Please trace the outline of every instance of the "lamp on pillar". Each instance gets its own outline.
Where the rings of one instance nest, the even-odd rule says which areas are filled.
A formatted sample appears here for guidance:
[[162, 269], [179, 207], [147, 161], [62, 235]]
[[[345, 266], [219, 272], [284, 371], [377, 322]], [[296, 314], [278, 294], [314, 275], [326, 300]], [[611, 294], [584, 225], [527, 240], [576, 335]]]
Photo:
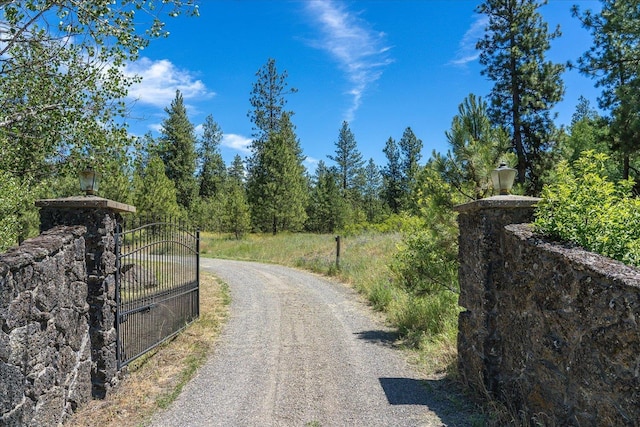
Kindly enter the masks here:
[[514, 182], [516, 174], [516, 169], [509, 168], [505, 162], [501, 162], [498, 168], [493, 170], [491, 174], [492, 179], [494, 191], [499, 191], [499, 195], [507, 195], [509, 194]]
[[92, 168], [88, 168], [81, 171], [79, 175], [80, 181], [80, 185], [81, 191], [84, 191], [86, 195], [94, 195], [98, 192], [99, 184], [100, 174]]

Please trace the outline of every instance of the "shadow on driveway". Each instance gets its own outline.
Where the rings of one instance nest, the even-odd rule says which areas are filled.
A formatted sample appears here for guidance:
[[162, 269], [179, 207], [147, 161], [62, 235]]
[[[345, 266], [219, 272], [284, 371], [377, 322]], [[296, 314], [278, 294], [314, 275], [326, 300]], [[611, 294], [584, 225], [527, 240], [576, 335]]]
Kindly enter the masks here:
[[396, 332], [380, 330], [373, 330], [369, 331], [356, 332], [355, 334], [358, 338], [369, 342], [375, 344], [377, 344], [393, 348], [397, 348], [397, 342], [399, 338], [399, 334]]
[[483, 425], [485, 417], [479, 413], [469, 398], [465, 397], [459, 385], [453, 381], [445, 378], [436, 380], [421, 380], [406, 378], [378, 378], [388, 401], [392, 405], [417, 405], [426, 406], [439, 417], [443, 424], [449, 427], [455, 427]]

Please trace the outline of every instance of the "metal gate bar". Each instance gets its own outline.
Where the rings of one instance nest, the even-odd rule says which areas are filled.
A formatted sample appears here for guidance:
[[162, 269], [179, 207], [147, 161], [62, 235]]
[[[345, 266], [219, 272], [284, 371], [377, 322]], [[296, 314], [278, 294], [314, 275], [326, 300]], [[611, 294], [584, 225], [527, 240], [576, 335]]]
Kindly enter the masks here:
[[146, 223], [135, 219], [131, 222], [119, 224], [116, 236], [116, 284], [115, 288], [117, 309], [116, 325], [118, 369], [122, 368], [132, 361], [178, 333], [199, 316], [199, 231], [188, 228], [184, 223], [172, 220], [168, 220]]

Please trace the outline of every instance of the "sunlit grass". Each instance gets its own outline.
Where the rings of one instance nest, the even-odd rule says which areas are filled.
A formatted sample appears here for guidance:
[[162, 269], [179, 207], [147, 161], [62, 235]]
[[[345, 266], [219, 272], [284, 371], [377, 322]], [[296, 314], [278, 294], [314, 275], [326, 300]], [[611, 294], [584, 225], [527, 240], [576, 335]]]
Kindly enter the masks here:
[[378, 282], [387, 282], [390, 274], [387, 266], [395, 253], [401, 238], [400, 233], [369, 233], [356, 236], [342, 236], [339, 269], [337, 265], [337, 244], [334, 235], [302, 233], [281, 233], [274, 236], [266, 234], [252, 234], [241, 240], [236, 240], [223, 235], [201, 233], [201, 254], [205, 257], [244, 260], [273, 263], [305, 269], [318, 273], [337, 277], [343, 281], [353, 285], [357, 289], [367, 295]]
[[85, 426], [139, 426], [144, 424], [158, 408], [165, 408], [178, 396], [186, 383], [194, 376], [198, 369], [207, 359], [220, 332], [222, 324], [227, 315], [230, 295], [227, 285], [219, 281], [207, 273], [202, 273], [200, 285], [200, 318], [175, 337], [130, 364], [127, 373], [115, 392], [109, 394], [105, 400], [94, 400], [90, 402], [72, 417], [65, 425], [74, 427]]

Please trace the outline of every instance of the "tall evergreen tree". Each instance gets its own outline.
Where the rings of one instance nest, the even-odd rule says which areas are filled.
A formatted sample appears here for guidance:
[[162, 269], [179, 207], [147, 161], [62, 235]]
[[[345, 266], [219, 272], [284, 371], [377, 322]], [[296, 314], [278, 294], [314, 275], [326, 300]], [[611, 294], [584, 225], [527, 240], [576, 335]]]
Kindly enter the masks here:
[[336, 162], [340, 178], [340, 183], [344, 198], [348, 196], [349, 192], [355, 189], [357, 176], [361, 172], [365, 162], [357, 148], [357, 143], [354, 135], [350, 129], [348, 122], [343, 121], [342, 126], [339, 132], [339, 137], [335, 144], [336, 151], [334, 156], [329, 155], [328, 158]]
[[236, 155], [231, 165], [228, 170], [228, 178], [226, 182], [226, 195], [222, 221], [224, 231], [233, 233], [237, 240], [250, 230], [251, 223], [250, 216], [250, 210], [244, 186], [244, 166], [240, 156]]
[[370, 158], [364, 170], [364, 177], [363, 196], [364, 208], [367, 221], [370, 223], [376, 222], [382, 214], [382, 205], [381, 194], [383, 186], [382, 181], [382, 176], [378, 167], [372, 158]]
[[576, 5], [572, 11], [574, 16], [578, 17], [585, 28], [591, 31], [593, 42], [591, 47], [578, 61], [578, 67], [581, 72], [595, 79], [598, 86], [603, 88], [599, 101], [600, 107], [611, 112], [611, 145], [613, 150], [620, 153], [622, 158], [622, 174], [625, 179], [629, 178], [631, 168], [630, 163], [631, 155], [640, 150], [640, 68], [637, 64], [640, 60], [640, 29], [637, 24], [640, 20], [640, 3], [636, 0], [602, 0], [602, 10], [596, 14], [588, 10], [582, 14]]
[[271, 133], [269, 137], [258, 152], [248, 182], [248, 192], [252, 213], [252, 221], [255, 228], [262, 231], [270, 231], [274, 234], [282, 230], [297, 231], [301, 229], [306, 219], [305, 207], [308, 194], [305, 170], [301, 160], [301, 149], [288, 113], [284, 113], [280, 119], [279, 132]]
[[159, 154], [165, 165], [167, 177], [174, 182], [177, 192], [178, 203], [187, 209], [197, 195], [197, 183], [195, 175], [196, 165], [195, 135], [193, 124], [189, 121], [182, 95], [178, 89], [175, 98], [169, 107], [164, 109], [168, 116], [162, 123], [161, 136], [159, 140]]
[[229, 180], [234, 180], [244, 186], [245, 182], [245, 167], [242, 158], [237, 153], [229, 167], [228, 166], [227, 173]]
[[421, 152], [423, 145], [422, 141], [418, 139], [410, 127], [407, 127], [404, 132], [398, 144], [400, 151], [403, 179], [404, 205], [408, 207], [411, 203], [413, 199], [412, 194], [416, 185], [419, 168], [419, 162], [421, 158]]
[[307, 213], [308, 217], [306, 227], [309, 231], [323, 233], [332, 233], [345, 225], [346, 217], [346, 202], [342, 194], [340, 186], [340, 175], [336, 167], [329, 168], [323, 161], [319, 161], [313, 180], [313, 186], [309, 203], [307, 209]]
[[223, 133], [221, 129], [211, 115], [207, 116], [203, 125], [203, 132], [198, 153], [200, 164], [200, 169], [198, 174], [199, 182], [199, 196], [205, 198], [210, 198], [219, 194], [223, 189], [224, 183], [226, 176], [226, 168], [221, 154], [219, 148]]
[[384, 185], [384, 197], [387, 204], [393, 213], [399, 213], [402, 208], [403, 188], [402, 190], [403, 181], [402, 168], [399, 149], [397, 144], [391, 136], [387, 141], [383, 150], [387, 160], [387, 165], [383, 168], [382, 173]]
[[165, 166], [162, 160], [156, 155], [151, 155], [143, 170], [138, 170], [134, 176], [134, 194], [133, 201], [137, 209], [137, 214], [152, 217], [179, 216], [181, 212], [177, 202], [177, 194], [174, 182], [169, 179], [165, 173]]
[[249, 111], [248, 116], [254, 125], [254, 136], [253, 149], [254, 153], [260, 150], [260, 145], [264, 143], [272, 134], [280, 132], [280, 124], [282, 115], [286, 112], [290, 115], [294, 114], [285, 110], [286, 101], [285, 95], [297, 92], [296, 88], [288, 88], [287, 78], [288, 74], [286, 70], [280, 74], [277, 69], [275, 59], [269, 58], [265, 64], [256, 73], [257, 80], [253, 85], [250, 101], [253, 109]]
[[528, 179], [534, 192], [539, 191], [541, 183], [539, 179], [544, 165], [545, 153], [552, 143], [554, 130], [553, 118], [550, 112], [554, 105], [562, 99], [564, 92], [564, 86], [560, 78], [565, 66], [545, 60], [545, 53], [550, 49], [550, 41], [560, 35], [559, 27], [551, 33], [538, 10], [547, 0], [484, 0], [476, 10], [480, 13], [488, 16], [489, 21], [484, 38], [478, 42], [477, 47], [480, 51], [480, 62], [484, 67], [482, 73], [495, 83], [490, 95], [492, 103], [490, 111], [494, 122], [509, 130], [512, 141], [513, 148], [517, 155], [518, 182], [523, 183]]

